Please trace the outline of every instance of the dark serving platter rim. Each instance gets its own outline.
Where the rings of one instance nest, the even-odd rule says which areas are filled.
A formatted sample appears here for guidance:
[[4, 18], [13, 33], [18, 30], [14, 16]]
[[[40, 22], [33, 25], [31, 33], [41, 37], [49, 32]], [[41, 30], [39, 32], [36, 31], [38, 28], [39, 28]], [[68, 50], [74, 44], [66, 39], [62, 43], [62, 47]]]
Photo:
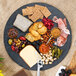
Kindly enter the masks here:
[[[8, 46], [8, 42], [7, 41], [9, 38], [7, 37], [7, 32], [5, 30], [9, 29], [10, 28], [10, 26], [9, 27], [6, 27], [6, 26], [8, 26], [8, 24], [11, 24], [12, 22], [10, 21], [10, 19], [14, 22], [14, 20], [11, 19], [12, 16], [13, 16], [14, 19], [16, 18], [16, 16], [19, 13], [22, 14], [21, 9], [26, 7], [26, 6], [31, 6], [36, 4], [42, 5], [48, 7], [48, 9], [50, 9], [50, 7], [52, 8], [51, 12], [53, 12], [52, 10], [54, 10], [55, 9], [58, 13], [57, 13], [57, 17], [66, 18], [67, 19], [65, 16], [60, 10], [53, 6], [49, 4], [46, 3], [43, 3], [43, 2], [34, 2], [34, 3], [30, 3], [22, 6], [15, 11], [13, 13], [9, 18], [7, 22], [4, 30], [4, 37], [3, 38], [4, 38], [4, 45], [5, 45], [5, 47], [8, 54], [8, 53], [12, 60], [15, 61], [18, 65], [22, 66], [24, 68], [29, 70], [37, 70], [37, 64], [33, 66], [32, 68], [29, 68], [27, 65], [20, 57], [18, 54], [12, 51], [12, 50], [8, 51], [10, 47], [11, 50], [10, 46]], [[66, 43], [63, 47], [65, 47], [66, 50], [68, 48], [68, 50], [67, 51], [63, 51], [62, 55], [60, 57], [58, 60], [55, 61], [55, 60], [53, 64], [44, 65], [44, 67], [41, 70], [46, 70], [46, 69], [49, 69], [59, 64], [66, 56], [68, 54], [69, 51], [71, 46], [71, 42], [72, 42], [72, 31], [71, 31], [71, 28], [69, 23], [68, 20], [67, 20], [67, 27], [68, 27], [68, 29], [70, 30], [70, 32], [71, 33], [70, 36], [68, 38], [67, 42]], [[22, 32], [20, 30], [17, 31]], [[22, 35], [21, 33], [20, 33], [20, 36]], [[61, 15], [58, 14], [60, 13]], [[24, 33], [23, 35], [26, 34]], [[49, 5], [50, 7], [48, 7]], [[14, 17], [13, 15], [15, 15]], [[61, 17], [61, 15], [63, 16]], [[7, 38], [6, 40], [5, 38]], [[69, 45], [69, 46], [66, 45]], [[29, 32], [27, 31], [27, 32]], [[69, 43], [68, 42], [69, 41]], [[68, 47], [66, 48], [66, 47]], [[52, 17], [51, 17], [52, 18]], [[12, 24], [13, 25], [13, 24]], [[12, 27], [13, 27], [13, 26]], [[15, 27], [14, 27], [15, 28]], [[37, 48], [38, 49], [38, 48]], [[64, 53], [64, 54], [63, 54]]]

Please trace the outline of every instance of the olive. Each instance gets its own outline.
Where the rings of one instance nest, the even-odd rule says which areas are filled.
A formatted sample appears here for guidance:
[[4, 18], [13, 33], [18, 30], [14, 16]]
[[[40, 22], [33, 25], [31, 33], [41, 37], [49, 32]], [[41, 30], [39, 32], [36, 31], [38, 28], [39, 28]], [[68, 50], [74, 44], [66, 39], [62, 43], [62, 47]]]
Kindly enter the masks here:
[[17, 43], [13, 42], [12, 45], [15, 46], [16, 44]]
[[11, 45], [13, 41], [14, 40], [10, 39], [8, 41], [9, 45]]
[[18, 49], [17, 45], [15, 48], [16, 52]]
[[24, 45], [23, 43], [22, 48], [25, 47], [25, 43]]

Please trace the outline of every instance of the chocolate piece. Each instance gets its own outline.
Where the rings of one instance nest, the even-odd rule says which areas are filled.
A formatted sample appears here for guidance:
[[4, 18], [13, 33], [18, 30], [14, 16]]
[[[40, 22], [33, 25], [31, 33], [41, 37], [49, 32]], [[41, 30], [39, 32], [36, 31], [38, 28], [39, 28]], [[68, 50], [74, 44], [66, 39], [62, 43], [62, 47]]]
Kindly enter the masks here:
[[12, 76], [28, 76], [24, 70], [23, 69], [21, 70]]

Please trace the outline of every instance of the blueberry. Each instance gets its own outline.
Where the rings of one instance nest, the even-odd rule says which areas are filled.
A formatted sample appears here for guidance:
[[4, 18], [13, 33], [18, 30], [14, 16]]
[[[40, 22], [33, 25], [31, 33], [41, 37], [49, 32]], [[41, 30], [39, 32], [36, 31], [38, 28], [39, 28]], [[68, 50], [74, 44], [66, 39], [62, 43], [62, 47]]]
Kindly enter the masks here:
[[69, 76], [67, 73], [63, 76]]
[[59, 76], [62, 76], [62, 73], [59, 73]]
[[67, 72], [63, 69], [61, 69], [62, 74], [65, 74]]
[[67, 69], [67, 73], [70, 74], [73, 72], [69, 69], [68, 71]]
[[16, 50], [16, 53], [20, 52], [18, 51], [20, 50]]

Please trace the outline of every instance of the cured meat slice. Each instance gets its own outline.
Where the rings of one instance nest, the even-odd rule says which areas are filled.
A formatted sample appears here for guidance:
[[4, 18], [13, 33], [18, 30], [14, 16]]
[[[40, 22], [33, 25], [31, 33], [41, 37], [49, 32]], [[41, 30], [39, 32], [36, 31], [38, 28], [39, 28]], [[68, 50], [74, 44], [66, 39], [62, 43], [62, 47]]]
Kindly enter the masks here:
[[57, 38], [57, 42], [55, 42], [55, 45], [60, 46], [62, 46], [66, 43], [68, 35], [70, 34], [70, 32], [67, 28], [66, 18], [62, 19], [63, 18], [58, 18], [55, 16], [54, 15], [53, 20], [54, 22], [58, 24], [58, 27], [61, 31], [61, 35]]
[[61, 36], [57, 38], [57, 44], [58, 46], [62, 46], [66, 43], [67, 39], [68, 38], [64, 38], [63, 36]]
[[68, 33], [67, 35], [64, 31], [61, 31], [61, 36], [64, 36], [62, 37], [67, 38], [68, 37]]
[[58, 23], [58, 28], [62, 30], [66, 29], [66, 27], [62, 19], [60, 18], [55, 21]]
[[63, 21], [65, 25], [66, 26], [67, 26], [66, 19], [65, 17], [63, 20]]
[[56, 20], [58, 19], [57, 16], [54, 16], [53, 18], [53, 22], [57, 23]]

